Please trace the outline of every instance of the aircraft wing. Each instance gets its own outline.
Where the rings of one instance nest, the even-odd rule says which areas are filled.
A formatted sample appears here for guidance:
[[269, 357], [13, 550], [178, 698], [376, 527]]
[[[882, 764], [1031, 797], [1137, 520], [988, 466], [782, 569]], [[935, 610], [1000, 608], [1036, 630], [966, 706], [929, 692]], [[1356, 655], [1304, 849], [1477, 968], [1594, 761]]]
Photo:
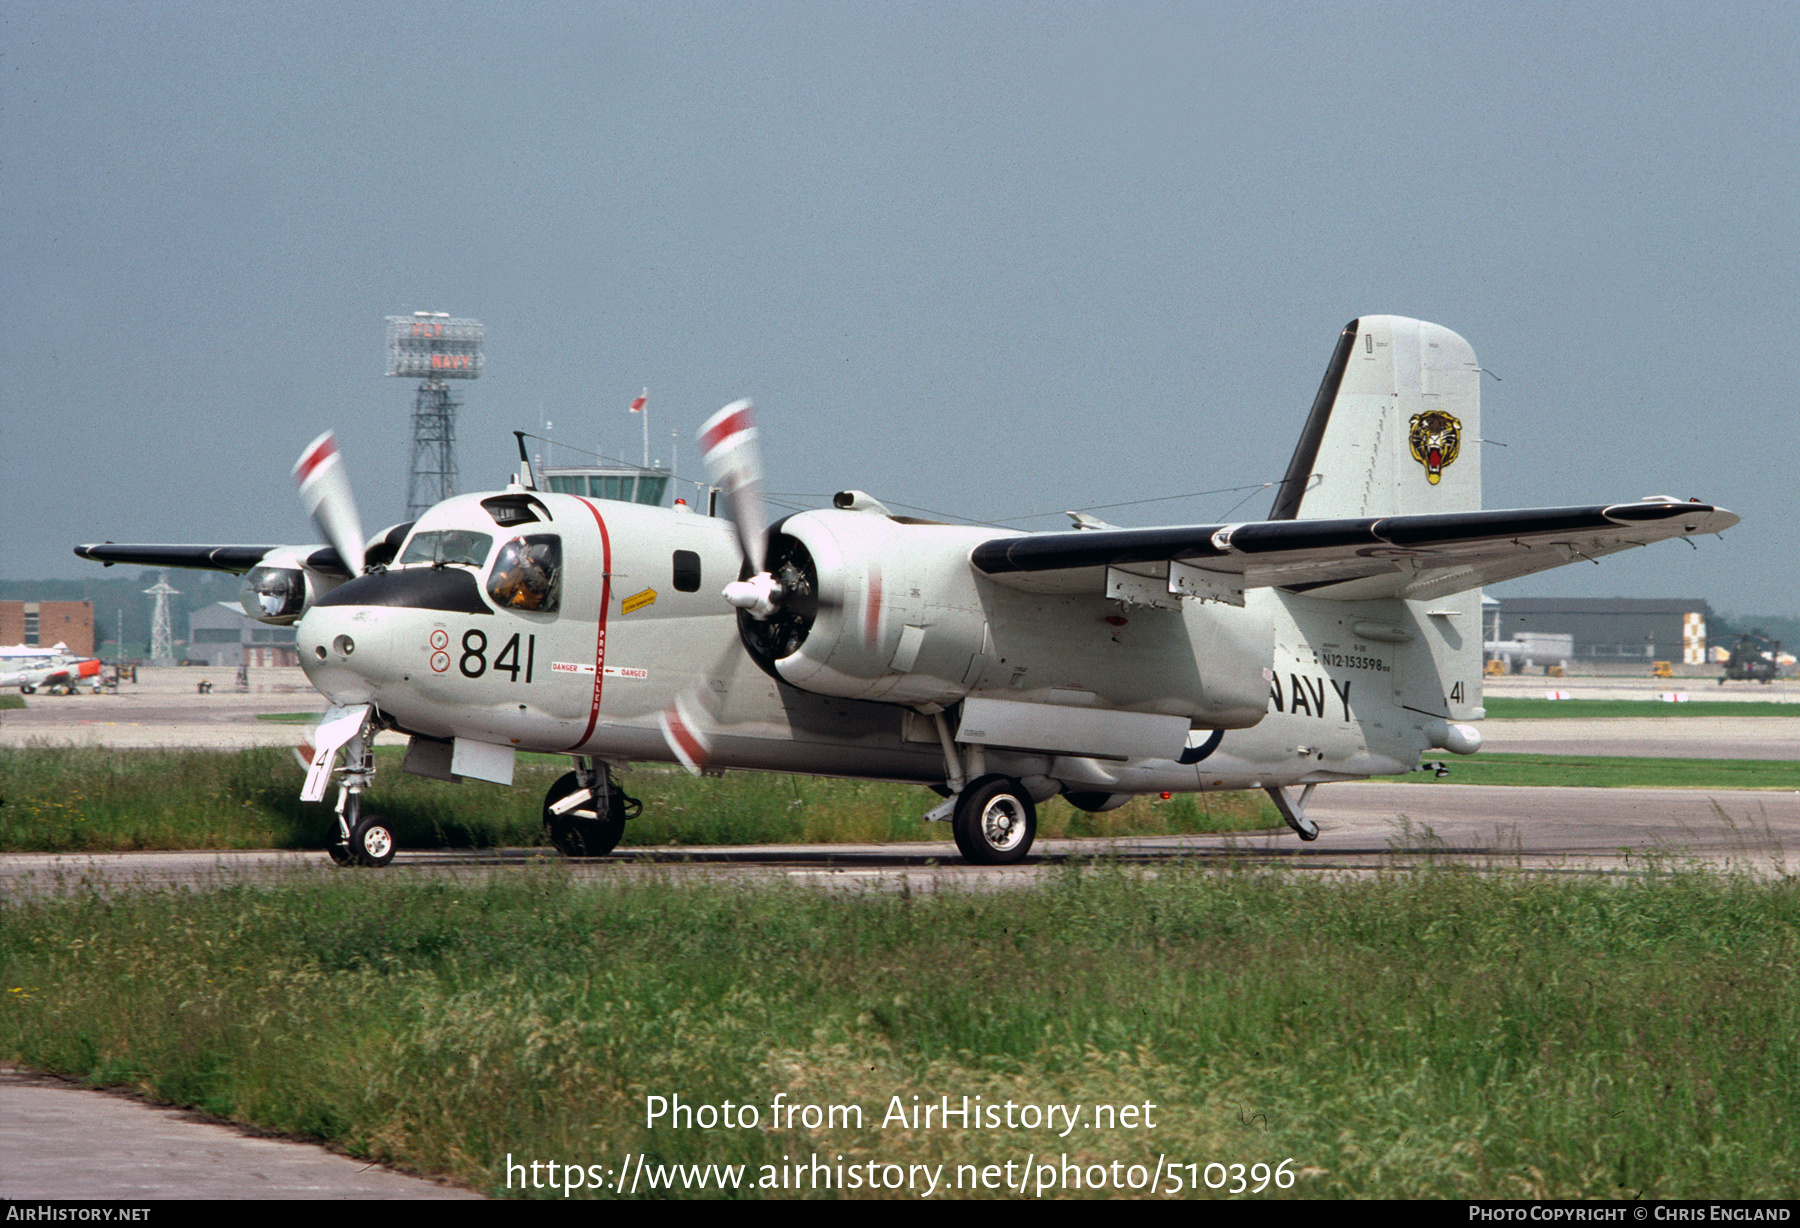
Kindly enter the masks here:
[[[110, 566], [121, 563], [147, 566], [219, 571], [242, 574], [259, 565], [270, 552], [297, 548], [274, 545], [153, 545], [108, 543], [75, 546], [74, 554]], [[297, 547], [305, 566], [317, 572], [348, 579], [352, 574], [334, 548], [326, 546]]]
[[1276, 587], [1325, 599], [1360, 600], [1400, 597], [1427, 600], [1670, 538], [1722, 532], [1740, 521], [1734, 513], [1703, 503], [1652, 499], [1626, 504], [1337, 519], [1287, 520], [1206, 526], [1076, 531], [997, 538], [977, 545], [970, 558], [975, 568], [999, 584], [1038, 593], [1104, 593], [1139, 599], [1152, 595], [1158, 582], [1168, 594], [1208, 597], [1241, 605], [1245, 588]]

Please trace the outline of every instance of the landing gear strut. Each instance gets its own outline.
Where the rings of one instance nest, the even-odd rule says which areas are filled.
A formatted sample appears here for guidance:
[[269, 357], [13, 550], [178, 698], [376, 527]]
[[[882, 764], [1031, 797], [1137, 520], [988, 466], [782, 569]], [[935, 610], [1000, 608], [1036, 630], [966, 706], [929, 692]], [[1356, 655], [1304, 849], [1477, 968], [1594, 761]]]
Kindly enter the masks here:
[[1282, 787], [1265, 786], [1264, 790], [1274, 803], [1284, 819], [1302, 840], [1310, 842], [1317, 839], [1319, 832], [1317, 824], [1305, 817], [1305, 807], [1317, 784], [1305, 784], [1297, 800], [1290, 800]]
[[642, 803], [626, 794], [613, 775], [609, 764], [589, 758], [576, 758], [576, 770], [561, 777], [546, 794], [543, 819], [553, 845], [569, 857], [599, 857], [610, 853], [621, 839], [626, 821], [641, 813]]
[[345, 745], [345, 766], [340, 770], [336, 812], [336, 837], [327, 850], [329, 858], [339, 866], [356, 865], [377, 868], [390, 864], [398, 848], [391, 827], [380, 815], [362, 814], [361, 795], [372, 780], [375, 770], [372, 742], [375, 731], [370, 720], [366, 717]]

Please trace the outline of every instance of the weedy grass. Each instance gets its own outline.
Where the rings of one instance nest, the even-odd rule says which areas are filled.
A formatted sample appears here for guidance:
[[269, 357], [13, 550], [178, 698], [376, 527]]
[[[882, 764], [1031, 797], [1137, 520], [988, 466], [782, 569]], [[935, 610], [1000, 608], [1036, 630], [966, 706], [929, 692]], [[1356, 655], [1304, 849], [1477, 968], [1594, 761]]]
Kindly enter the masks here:
[[[327, 806], [300, 803], [301, 772], [292, 754], [282, 747], [231, 751], [0, 747], [0, 851], [118, 851], [148, 849], [320, 848], [330, 840], [333, 818]], [[924, 787], [755, 773], [697, 779], [677, 770], [645, 766], [626, 775], [626, 788], [644, 802], [644, 816], [626, 826], [625, 846], [817, 842], [946, 841], [949, 828], [920, 820], [939, 800]], [[365, 797], [365, 808], [388, 818], [402, 849], [542, 846], [542, 798], [551, 783], [570, 768], [566, 758], [520, 755], [512, 788], [474, 781], [450, 785], [401, 772], [399, 750], [380, 749], [376, 785]], [[1262, 794], [1220, 793], [1169, 799], [1140, 798], [1115, 811], [1091, 816], [1056, 800], [1040, 808], [1039, 833], [1046, 836], [1143, 835], [1255, 829], [1280, 825], [1274, 809]]]
[[1378, 779], [1424, 784], [1453, 785], [1457, 784], [1634, 788], [1677, 788], [1731, 790], [1800, 790], [1800, 762], [1733, 759], [1670, 759], [1593, 756], [1566, 756], [1512, 753], [1479, 753], [1469, 756], [1433, 757], [1447, 765], [1451, 773], [1441, 780], [1428, 771]]
[[[222, 884], [206, 892], [107, 894], [85, 889], [0, 903], [0, 1059], [110, 1084], [516, 1197], [524, 1180], [507, 1159], [618, 1170], [629, 1153], [662, 1164], [744, 1165], [745, 1195], [787, 1162], [942, 1164], [953, 1196], [961, 1165], [1114, 1164], [1127, 1183], [1153, 1172], [1231, 1188], [1230, 1165], [1287, 1164], [1291, 1196], [1509, 1198], [1800, 1197], [1790, 1146], [1800, 1108], [1799, 894], [1793, 884], [1658, 870], [1611, 879], [1437, 870], [1348, 880], [1173, 864], [1150, 876], [1107, 864], [1070, 867], [1034, 890], [884, 896], [626, 875], [586, 885], [550, 864], [457, 883], [370, 873], [302, 873], [269, 888]], [[649, 1096], [757, 1107], [756, 1127], [676, 1128], [647, 1121]], [[967, 1097], [1019, 1110], [992, 1130], [925, 1125], [912, 1109]], [[772, 1123], [775, 1099], [841, 1109], [836, 1124]], [[1141, 1105], [1153, 1127], [1094, 1129], [1096, 1107]], [[1074, 1131], [1026, 1125], [1022, 1105], [1080, 1108]], [[719, 1193], [639, 1186], [639, 1196]]]
[[28, 706], [23, 695], [15, 694], [0, 694], [0, 711], [23, 710]]
[[1717, 701], [1695, 700], [1679, 703], [1654, 700], [1557, 700], [1493, 696], [1485, 698], [1483, 704], [1487, 719], [1574, 719], [1673, 718], [1800, 716], [1800, 704], [1765, 701]]

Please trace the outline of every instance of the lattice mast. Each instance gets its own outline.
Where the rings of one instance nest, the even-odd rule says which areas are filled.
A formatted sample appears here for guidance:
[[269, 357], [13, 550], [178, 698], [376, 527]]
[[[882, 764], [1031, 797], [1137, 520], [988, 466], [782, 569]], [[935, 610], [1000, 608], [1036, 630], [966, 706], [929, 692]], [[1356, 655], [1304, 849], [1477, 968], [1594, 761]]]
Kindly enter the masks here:
[[483, 364], [483, 325], [476, 319], [453, 319], [446, 313], [420, 311], [408, 316], [387, 316], [387, 376], [421, 378], [415, 398], [407, 519], [413, 520], [430, 507], [456, 493], [455, 413], [462, 403], [450, 394], [448, 380], [479, 378]]
[[160, 571], [157, 584], [142, 592], [154, 597], [150, 654], [153, 661], [170, 661], [174, 657], [172, 627], [168, 598], [181, 592], [169, 585], [166, 571]]

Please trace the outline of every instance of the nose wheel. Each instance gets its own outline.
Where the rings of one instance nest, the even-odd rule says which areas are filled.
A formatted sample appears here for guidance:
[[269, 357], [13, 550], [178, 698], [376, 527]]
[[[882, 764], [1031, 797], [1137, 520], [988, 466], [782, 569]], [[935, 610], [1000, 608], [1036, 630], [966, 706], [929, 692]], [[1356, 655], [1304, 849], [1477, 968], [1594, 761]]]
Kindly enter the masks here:
[[328, 856], [336, 866], [358, 865], [373, 868], [385, 867], [392, 862], [397, 851], [397, 843], [390, 824], [382, 815], [361, 813], [360, 792], [346, 791], [340, 794], [339, 828], [338, 837], [327, 849]]

